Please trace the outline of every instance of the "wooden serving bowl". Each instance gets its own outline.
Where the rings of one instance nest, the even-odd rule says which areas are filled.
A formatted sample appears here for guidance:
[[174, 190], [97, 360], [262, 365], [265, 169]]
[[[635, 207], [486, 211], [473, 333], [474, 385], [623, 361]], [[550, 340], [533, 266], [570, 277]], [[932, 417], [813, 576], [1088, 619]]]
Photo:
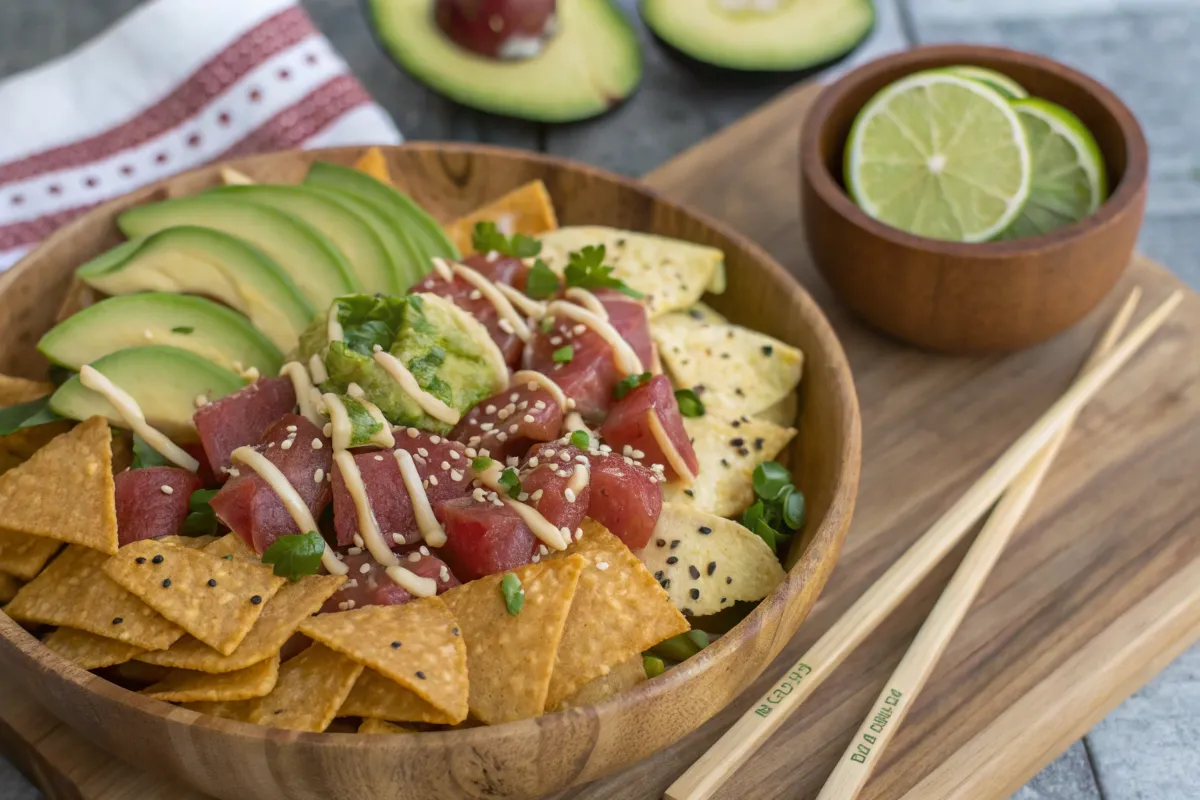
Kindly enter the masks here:
[[[807, 117], [801, 144], [803, 222], [815, 263], [844, 303], [870, 324], [895, 337], [926, 348], [957, 353], [1012, 350], [1032, 345], [1058, 334], [1081, 319], [1111, 290], [1130, 259], [1144, 214], [1148, 177], [1148, 148], [1140, 126], [1128, 108], [1110, 90], [1081, 73], [1044, 57], [996, 47], [950, 45], [921, 47], [874, 61], [842, 77], [820, 95]], [[871, 218], [852, 201], [843, 185], [843, 149], [856, 114], [880, 89], [915, 71], [965, 63], [993, 69], [1014, 78], [1032, 94], [1071, 109], [1094, 134], [1105, 160], [1112, 194], [1092, 216], [1046, 235], [1011, 241], [970, 244], [940, 241], [908, 234]]]
[[[82, 670], [54, 654], [6, 616], [0, 613], [0, 675], [22, 684], [38, 701], [99, 745], [136, 766], [181, 778], [204, 792], [228, 800], [291, 798], [532, 798], [602, 776], [656, 752], [691, 731], [736, 697], [774, 658], [804, 620], [834, 566], [851, 517], [859, 479], [861, 435], [857, 400], [845, 355], [826, 320], [809, 295], [758, 246], [713, 221], [661, 199], [638, 183], [567, 161], [496, 148], [453, 144], [411, 144], [386, 150], [393, 176], [422, 204], [442, 220], [452, 219], [534, 178], [545, 181], [563, 224], [602, 224], [677, 237], [721, 248], [727, 256], [728, 291], [713, 303], [729, 316], [801, 348], [808, 358], [800, 398], [799, 438], [790, 455], [797, 483], [806, 491], [811, 516], [803, 537], [797, 537], [786, 580], [741, 623], [697, 657], [634, 690], [600, 704], [515, 723], [405, 736], [362, 736], [340, 733], [311, 734], [276, 730], [208, 716], [140, 696]], [[163, 197], [189, 194], [220, 182], [216, 166], [172, 178], [101, 206], [59, 232], [0, 279], [0, 372], [40, 377], [47, 369], [33, 345], [50, 326], [77, 265], [120, 241], [114, 221], [120, 210]], [[260, 181], [298, 182], [314, 159], [350, 164], [362, 153], [361, 147], [308, 152], [287, 152], [247, 158], [229, 165]]]

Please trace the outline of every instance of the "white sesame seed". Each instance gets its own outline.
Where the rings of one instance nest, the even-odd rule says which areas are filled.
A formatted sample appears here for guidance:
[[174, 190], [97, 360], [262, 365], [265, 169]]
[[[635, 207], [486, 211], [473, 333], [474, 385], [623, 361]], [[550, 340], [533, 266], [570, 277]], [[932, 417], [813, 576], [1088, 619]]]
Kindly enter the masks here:
[[193, 400], [193, 405], [197, 408], [203, 407], [209, 403], [207, 396], [203, 394], [198, 394]]
[[479, 502], [484, 502], [485, 498], [485, 495], [482, 488], [476, 487], [472, 494], [473, 499]]
[[495, 414], [497, 410], [496, 406], [492, 404], [488, 404], [484, 409], [485, 413], [489, 414]]
[[539, 488], [530, 496], [530, 500], [536, 503], [541, 499], [544, 490]]
[[423, 466], [427, 465], [427, 460], [418, 454], [412, 456], [415, 462]]
[[547, 405], [544, 400], [537, 400], [534, 405], [536, 409], [541, 410], [546, 409]]
[[314, 473], [314, 483], [319, 483], [323, 480], [324, 476], [324, 470], [320, 468], [317, 468]]
[[332, 432], [332, 423], [327, 423], [323, 426], [322, 431], [323, 435], [327, 437], [331, 436]]
[[545, 544], [539, 544], [538, 551], [540, 555], [544, 556], [549, 554], [549, 550]]
[[480, 425], [480, 428], [485, 431], [491, 431], [494, 426], [494, 424], [490, 422], [487, 422]]
[[604, 571], [607, 570], [609, 566], [608, 562], [600, 561], [595, 563], [598, 570]]
[[531, 381], [526, 384], [526, 388], [530, 391], [535, 391], [539, 389], [540, 385], [535, 381]]
[[450, 471], [450, 476], [453, 481], [458, 482], [463, 479], [463, 472], [459, 470], [454, 469]]
[[508, 437], [508, 434], [504, 432], [501, 432], [496, 435], [497, 440], [502, 443], [506, 441]]
[[359, 570], [360, 574], [367, 574], [370, 570], [370, 563], [365, 563], [360, 566]]
[[573, 504], [576, 500], [576, 493], [570, 488], [568, 487], [564, 489], [564, 497], [566, 498], [567, 502]]
[[461, 454], [457, 451], [452, 450], [449, 454], [450, 459], [457, 459], [461, 457]]
[[419, 432], [416, 428], [410, 427], [405, 430], [409, 438], [418, 438]]
[[408, 561], [412, 562], [416, 562], [420, 560], [421, 554], [417, 552], [410, 552], [407, 557]]
[[562, 534], [563, 538], [569, 541], [572, 537], [571, 531], [567, 527], [563, 526], [564, 527], [560, 527], [559, 532]]
[[513, 424], [509, 426], [508, 431], [511, 434], [515, 434], [519, 431], [519, 427], [517, 424]]
[[552, 458], [556, 454], [557, 450], [553, 448], [548, 448], [542, 451], [542, 456], [547, 459]]
[[630, 455], [635, 459], [641, 459], [645, 457], [645, 453], [643, 451], [634, 449]]
[[286, 431], [290, 433], [296, 432], [297, 430], [297, 426], [293, 425], [290, 425], [286, 426]]
[[529, 423], [535, 423], [535, 418], [530, 414], [525, 414], [522, 418], [524, 422]]
[[174, 490], [173, 487], [164, 484], [160, 488], [163, 494], [169, 495], [173, 494]]
[[555, 336], [550, 338], [550, 344], [556, 347], [562, 344], [563, 340], [562, 336]]
[[538, 458], [535, 456], [529, 459], [528, 466], [531, 468], [535, 468], [538, 466], [539, 462]]
[[520, 398], [520, 394], [514, 392], [514, 393], [510, 394], [509, 398], [510, 402], [514, 403], [518, 402]]
[[482, 298], [482, 294], [480, 290], [476, 289], [470, 292], [468, 296], [470, 300], [478, 300]]
[[404, 537], [399, 533], [393, 533], [391, 534], [393, 542], [400, 544], [404, 544]]
[[280, 450], [290, 450], [294, 442], [294, 439], [286, 439], [280, 443]]
[[428, 483], [433, 486], [438, 486], [438, 480], [436, 475], [430, 475], [428, 479]]
[[583, 533], [582, 528], [578, 527], [575, 530], [574, 537], [575, 541], [579, 541], [582, 537]]
[[318, 450], [323, 448], [323, 442], [318, 438], [314, 438], [311, 443], [311, 449]]
[[381, 455], [376, 454], [373, 458], [376, 461], [383, 461], [384, 459], [385, 458]]
[[416, 452], [423, 457], [429, 458], [429, 454], [428, 450], [423, 447], [419, 447]]
[[450, 576], [448, 568], [444, 563], [440, 568], [439, 573], [439, 579], [443, 582], [448, 581]]
[[355, 546], [359, 548], [363, 548], [365, 546], [362, 538], [360, 534], [356, 532], [353, 536], [353, 541]]
[[519, 457], [515, 456], [510, 456], [505, 459], [506, 466], [516, 468], [519, 464]]
[[373, 348], [373, 352], [382, 352], [382, 346], [378, 344], [374, 344], [372, 350]]
[[531, 561], [533, 563], [539, 563], [541, 559], [541, 555], [535, 553], [532, 558]]
[[512, 412], [507, 406], [506, 408], [500, 410], [497, 415], [498, 419], [502, 421], [506, 419], [510, 416]]
[[585, 325], [581, 323], [575, 325], [572, 329], [573, 333], [577, 335], [582, 335], [587, 329]]
[[572, 458], [571, 453], [565, 450], [560, 453], [560, 460], [564, 462], [570, 462]]

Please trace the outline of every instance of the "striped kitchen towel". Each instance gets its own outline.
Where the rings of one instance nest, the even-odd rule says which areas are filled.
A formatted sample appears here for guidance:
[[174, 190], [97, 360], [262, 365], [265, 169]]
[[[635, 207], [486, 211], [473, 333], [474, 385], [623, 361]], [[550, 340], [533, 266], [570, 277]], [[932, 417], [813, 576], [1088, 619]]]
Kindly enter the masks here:
[[262, 151], [366, 143], [395, 144], [402, 139], [388, 115], [376, 105], [303, 10], [290, 0], [151, 0], [69, 55], [0, 82], [0, 270], [4, 270], [61, 225], [98, 204], [152, 181], [216, 160]]

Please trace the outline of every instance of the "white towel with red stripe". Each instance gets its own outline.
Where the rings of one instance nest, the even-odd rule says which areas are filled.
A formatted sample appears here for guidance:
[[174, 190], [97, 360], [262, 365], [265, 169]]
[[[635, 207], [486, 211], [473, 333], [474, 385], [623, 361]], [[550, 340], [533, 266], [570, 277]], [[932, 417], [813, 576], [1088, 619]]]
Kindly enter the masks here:
[[0, 272], [60, 226], [94, 206], [150, 182], [218, 159], [264, 151], [355, 144], [397, 144], [402, 138], [388, 115], [374, 103], [330, 44], [300, 7], [290, 0], [151, 0], [69, 55], [0, 82]]

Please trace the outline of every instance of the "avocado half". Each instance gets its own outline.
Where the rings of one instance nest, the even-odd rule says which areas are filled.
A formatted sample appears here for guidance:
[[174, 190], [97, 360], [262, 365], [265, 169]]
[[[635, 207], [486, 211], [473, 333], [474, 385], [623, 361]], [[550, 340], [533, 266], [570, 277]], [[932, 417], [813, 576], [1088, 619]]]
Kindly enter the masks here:
[[557, 34], [537, 56], [523, 60], [504, 61], [474, 54], [451, 41], [438, 27], [434, 19], [433, 0], [366, 0], [369, 22], [383, 48], [401, 67], [440, 93], [461, 104], [495, 114], [541, 122], [570, 122], [596, 116], [618, 105], [631, 95], [641, 80], [642, 58], [635, 31], [622, 12], [609, 0], [558, 0]]
[[732, 71], [756, 73], [808, 73], [844, 58], [868, 37], [876, 23], [873, 0], [640, 0], [641, 17], [656, 38], [671, 54], [698, 65]]

